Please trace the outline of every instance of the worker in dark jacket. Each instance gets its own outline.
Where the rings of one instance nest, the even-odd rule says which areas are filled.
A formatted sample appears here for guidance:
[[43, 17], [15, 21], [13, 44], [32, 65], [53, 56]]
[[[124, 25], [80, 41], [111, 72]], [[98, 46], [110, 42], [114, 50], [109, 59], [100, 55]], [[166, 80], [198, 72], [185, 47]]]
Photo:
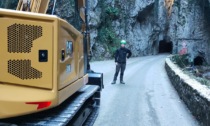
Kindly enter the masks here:
[[124, 80], [123, 82], [123, 77], [126, 66], [126, 58], [130, 58], [130, 57], [132, 54], [130, 50], [126, 48], [125, 47], [126, 42], [125, 40], [121, 40], [121, 46], [120, 48], [116, 50], [115, 54], [115, 58], [116, 70], [114, 76], [113, 82], [110, 84], [115, 84], [116, 82], [119, 71], [121, 71], [120, 74], [120, 82], [121, 84], [125, 84]]

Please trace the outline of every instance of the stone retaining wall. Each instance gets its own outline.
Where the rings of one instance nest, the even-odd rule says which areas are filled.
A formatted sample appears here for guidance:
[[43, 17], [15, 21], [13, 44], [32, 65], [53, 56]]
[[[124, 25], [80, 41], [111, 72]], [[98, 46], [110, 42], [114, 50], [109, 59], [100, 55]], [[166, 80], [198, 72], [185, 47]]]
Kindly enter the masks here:
[[196, 118], [200, 123], [203, 126], [210, 126], [210, 90], [207, 86], [203, 85], [195, 80], [189, 77], [188, 75], [184, 74], [182, 70], [170, 60], [170, 58], [169, 56], [166, 60], [165, 64], [165, 68], [169, 77], [171, 81], [171, 82], [177, 91], [180, 97], [184, 102], [187, 106], [191, 112]]

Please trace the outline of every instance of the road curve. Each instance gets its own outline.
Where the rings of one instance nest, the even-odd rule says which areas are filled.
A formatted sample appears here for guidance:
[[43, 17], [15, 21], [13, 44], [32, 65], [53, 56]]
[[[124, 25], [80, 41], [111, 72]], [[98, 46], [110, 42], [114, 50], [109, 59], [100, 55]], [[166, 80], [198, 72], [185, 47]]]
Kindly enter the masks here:
[[101, 104], [99, 112], [99, 115], [94, 124], [94, 126], [198, 126], [198, 122], [194, 118], [184, 104], [180, 99], [176, 91], [169, 80], [164, 67], [165, 58], [167, 57], [167, 54], [161, 54], [163, 55], [150, 56], [135, 58], [128, 59], [125, 74], [124, 80], [126, 83], [125, 85], [119, 84], [119, 78], [116, 85], [111, 85], [115, 69], [115, 65], [113, 60], [107, 61], [92, 62], [91, 65], [92, 69], [95, 71], [104, 73], [104, 81], [105, 89], [103, 89], [101, 99]]

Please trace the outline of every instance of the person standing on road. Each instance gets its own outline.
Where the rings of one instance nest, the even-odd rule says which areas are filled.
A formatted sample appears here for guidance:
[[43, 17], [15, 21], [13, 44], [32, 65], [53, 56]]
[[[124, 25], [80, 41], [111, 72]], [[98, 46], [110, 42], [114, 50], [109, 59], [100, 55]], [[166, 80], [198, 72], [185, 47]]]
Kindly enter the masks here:
[[130, 50], [125, 47], [126, 42], [125, 40], [121, 40], [121, 46], [120, 48], [116, 50], [115, 54], [115, 58], [116, 70], [114, 76], [113, 82], [110, 84], [114, 84], [116, 83], [117, 77], [119, 73], [119, 71], [121, 71], [120, 74], [120, 82], [121, 84], [125, 84], [124, 80], [123, 82], [123, 77], [126, 66], [126, 58], [130, 58], [130, 57], [132, 54]]

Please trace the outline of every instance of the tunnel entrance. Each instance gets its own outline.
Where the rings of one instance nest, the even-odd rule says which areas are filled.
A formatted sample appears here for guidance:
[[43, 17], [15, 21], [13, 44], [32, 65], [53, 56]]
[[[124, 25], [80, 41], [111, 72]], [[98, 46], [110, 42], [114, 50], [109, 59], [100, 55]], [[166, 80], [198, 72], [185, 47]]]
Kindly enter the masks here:
[[196, 56], [198, 57], [194, 58], [194, 65], [202, 65], [204, 61], [204, 58], [200, 56]]
[[168, 42], [165, 40], [161, 40], [159, 43], [159, 53], [172, 53], [173, 45], [171, 41], [169, 42]]

